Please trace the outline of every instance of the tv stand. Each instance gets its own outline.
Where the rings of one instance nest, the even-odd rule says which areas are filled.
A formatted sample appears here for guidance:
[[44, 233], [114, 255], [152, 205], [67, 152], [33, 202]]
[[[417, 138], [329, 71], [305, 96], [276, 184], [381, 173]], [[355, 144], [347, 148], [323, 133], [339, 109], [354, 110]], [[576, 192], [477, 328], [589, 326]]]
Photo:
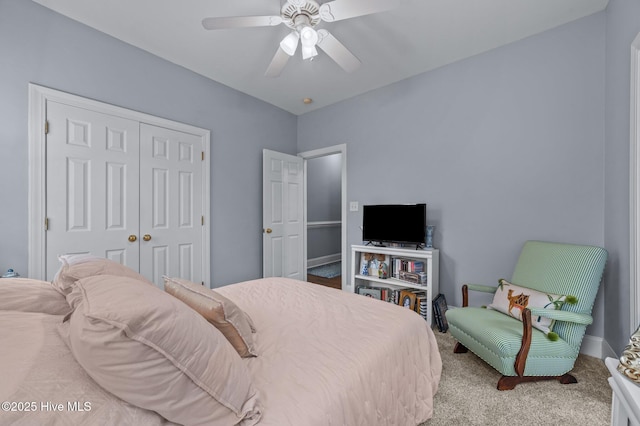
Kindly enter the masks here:
[[[427, 322], [433, 326], [433, 312], [432, 301], [439, 293], [439, 249], [425, 249], [401, 247], [383, 247], [372, 245], [351, 245], [351, 257], [350, 290], [355, 293], [358, 286], [363, 285], [375, 287], [384, 287], [393, 289], [408, 288], [426, 291], [429, 302], [427, 305]], [[400, 259], [420, 261], [424, 261], [427, 275], [426, 283], [422, 285], [399, 279], [393, 275], [394, 271], [391, 265], [392, 259]], [[388, 278], [384, 279], [374, 275], [362, 275], [362, 261], [364, 253], [381, 254], [385, 255], [388, 259], [389, 263]]]

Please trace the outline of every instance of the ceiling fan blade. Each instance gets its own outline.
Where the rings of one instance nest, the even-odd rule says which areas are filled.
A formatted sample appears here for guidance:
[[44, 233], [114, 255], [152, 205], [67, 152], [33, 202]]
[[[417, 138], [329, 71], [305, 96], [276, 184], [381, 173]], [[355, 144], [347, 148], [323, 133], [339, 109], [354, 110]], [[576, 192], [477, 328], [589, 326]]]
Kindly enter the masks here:
[[396, 0], [334, 0], [321, 5], [319, 9], [321, 19], [326, 22], [330, 22], [352, 18], [369, 14], [386, 11], [396, 7]]
[[341, 67], [347, 72], [354, 72], [361, 64], [360, 60], [356, 57], [341, 43], [331, 34], [326, 29], [321, 29], [316, 32], [318, 32], [319, 40], [317, 46], [321, 49]]
[[265, 73], [265, 76], [270, 77], [278, 77], [281, 73], [288, 61], [290, 56], [280, 47], [279, 47]]
[[203, 19], [202, 24], [205, 29], [210, 30], [234, 28], [273, 26], [281, 24], [283, 19], [279, 16], [245, 16], [243, 17], [212, 17]]

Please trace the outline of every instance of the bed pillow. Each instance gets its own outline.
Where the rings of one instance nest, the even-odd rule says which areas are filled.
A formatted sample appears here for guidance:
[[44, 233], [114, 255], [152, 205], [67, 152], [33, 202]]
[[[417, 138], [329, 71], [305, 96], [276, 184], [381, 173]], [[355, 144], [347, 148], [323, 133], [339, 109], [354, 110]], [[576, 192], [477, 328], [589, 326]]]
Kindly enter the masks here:
[[72, 295], [77, 302], [76, 310], [70, 315], [67, 340], [74, 357], [89, 375], [102, 387], [122, 399], [136, 406], [155, 411], [172, 422], [188, 425], [218, 424], [223, 425], [254, 425], [261, 417], [257, 391], [253, 386], [248, 368], [223, 335], [211, 327], [204, 318], [183, 303], [159, 289], [134, 278], [104, 275], [80, 279], [75, 283]]
[[62, 265], [54, 277], [52, 285], [65, 296], [71, 293], [73, 285], [77, 280], [90, 276], [103, 275], [111, 275], [129, 277], [153, 285], [151, 282], [134, 270], [126, 266], [111, 260], [87, 254], [82, 254], [78, 255], [63, 255], [58, 257]]
[[164, 282], [166, 292], [185, 303], [201, 315], [224, 335], [241, 357], [257, 356], [253, 340], [251, 323], [248, 315], [233, 302], [215, 291], [184, 279], [165, 277]]
[[[494, 295], [493, 302], [487, 307], [499, 311], [522, 321], [522, 312], [524, 308], [531, 307], [555, 310], [560, 309], [568, 296], [545, 293], [528, 288], [515, 285], [503, 279], [500, 279], [498, 288]], [[539, 317], [532, 317], [532, 326], [542, 331], [546, 334], [550, 333], [554, 324], [554, 320], [548, 318], [537, 316]]]
[[2, 278], [0, 281], [0, 310], [11, 310], [25, 312], [36, 312], [54, 315], [66, 315], [71, 309], [64, 296], [54, 289], [49, 282], [25, 278]]

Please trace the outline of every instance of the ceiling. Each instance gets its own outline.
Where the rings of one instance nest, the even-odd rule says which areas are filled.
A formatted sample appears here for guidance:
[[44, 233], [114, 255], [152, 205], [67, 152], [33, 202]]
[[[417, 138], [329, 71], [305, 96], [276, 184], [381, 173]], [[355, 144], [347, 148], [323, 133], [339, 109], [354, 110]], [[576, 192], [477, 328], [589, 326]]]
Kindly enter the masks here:
[[[264, 73], [276, 51], [280, 41], [290, 30], [284, 25], [268, 27], [206, 31], [200, 23], [204, 17], [279, 15], [281, 0], [108, 0], [32, 0], [46, 7], [211, 79], [298, 115], [515, 41], [605, 9], [609, 0], [395, 0], [398, 6], [390, 11], [330, 23], [322, 22], [316, 28], [326, 28], [361, 60], [362, 66], [352, 73], [347, 73], [321, 51], [313, 61], [303, 61], [299, 51], [289, 61], [278, 78], [265, 77]], [[309, 104], [302, 103], [305, 97], [314, 101]]]

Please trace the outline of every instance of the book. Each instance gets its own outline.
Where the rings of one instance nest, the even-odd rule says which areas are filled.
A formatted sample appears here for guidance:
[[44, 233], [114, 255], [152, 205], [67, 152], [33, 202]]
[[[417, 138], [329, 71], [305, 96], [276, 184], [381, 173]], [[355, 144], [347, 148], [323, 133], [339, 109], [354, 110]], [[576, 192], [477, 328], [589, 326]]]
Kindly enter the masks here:
[[445, 314], [448, 308], [446, 300], [444, 294], [440, 293], [433, 301], [433, 309], [435, 322], [437, 326], [439, 331], [445, 333], [448, 329], [448, 323]]
[[420, 285], [422, 285], [426, 283], [426, 278], [427, 278], [425, 273], [415, 273], [404, 271], [399, 271], [399, 276], [397, 277], [401, 280], [409, 282]]
[[426, 294], [417, 294], [416, 301], [416, 305], [415, 310], [423, 319], [427, 320], [427, 298]]

